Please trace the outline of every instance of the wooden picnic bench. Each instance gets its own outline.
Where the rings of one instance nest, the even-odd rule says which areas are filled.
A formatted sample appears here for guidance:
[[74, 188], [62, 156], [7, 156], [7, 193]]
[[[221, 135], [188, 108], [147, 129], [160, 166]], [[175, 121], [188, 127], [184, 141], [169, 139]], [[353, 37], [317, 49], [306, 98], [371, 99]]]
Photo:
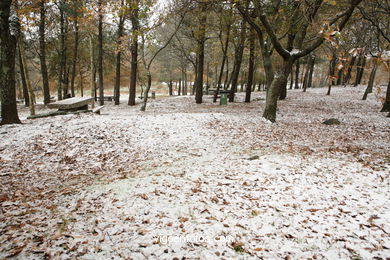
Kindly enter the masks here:
[[93, 109], [94, 107], [94, 98], [86, 97], [73, 97], [75, 98], [71, 98], [51, 103], [47, 104], [49, 108], [56, 108], [61, 111], [71, 111], [84, 110], [88, 110], [88, 106], [90, 103]]
[[[103, 99], [105, 101], [113, 101], [114, 100], [114, 96], [104, 96]], [[96, 97], [97, 100], [100, 100], [100, 97]]]

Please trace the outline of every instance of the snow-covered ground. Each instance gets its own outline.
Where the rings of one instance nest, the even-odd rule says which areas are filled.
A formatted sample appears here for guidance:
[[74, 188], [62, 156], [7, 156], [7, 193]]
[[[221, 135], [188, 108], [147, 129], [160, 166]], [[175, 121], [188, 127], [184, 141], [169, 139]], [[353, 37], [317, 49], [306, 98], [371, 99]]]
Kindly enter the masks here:
[[[0, 177], [1, 183], [0, 204], [0, 258], [10, 256], [19, 259], [109, 259], [280, 259], [385, 259], [390, 256], [390, 118], [378, 112], [381, 106], [373, 93], [366, 102], [360, 100], [365, 89], [361, 88], [333, 88], [331, 96], [325, 96], [326, 89], [311, 89], [306, 94], [297, 89], [290, 92], [287, 100], [279, 102], [278, 122], [273, 125], [260, 117], [264, 106], [264, 93], [254, 93], [254, 103], [242, 104], [243, 95], [238, 93], [238, 102], [224, 106], [213, 104], [209, 95], [204, 97], [204, 104], [196, 105], [193, 97], [175, 97], [156, 100], [149, 104], [146, 113], [139, 112], [139, 107], [106, 105], [101, 115], [91, 114], [71, 115], [23, 121], [23, 125], [0, 127]], [[334, 117], [341, 121], [341, 125], [325, 126], [321, 121]], [[21, 114], [24, 119], [29, 111], [23, 108]]]

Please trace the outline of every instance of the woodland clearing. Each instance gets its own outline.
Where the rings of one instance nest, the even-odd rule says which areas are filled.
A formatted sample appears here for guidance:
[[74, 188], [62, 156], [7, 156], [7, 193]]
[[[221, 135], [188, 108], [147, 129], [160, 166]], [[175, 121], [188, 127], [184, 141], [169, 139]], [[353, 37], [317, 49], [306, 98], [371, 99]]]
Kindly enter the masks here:
[[[43, 259], [47, 257], [62, 259], [205, 259], [254, 259], [263, 258], [362, 259], [385, 258], [390, 256], [390, 118], [379, 112], [381, 105], [374, 93], [365, 101], [360, 100], [365, 88], [333, 87], [331, 96], [326, 96], [324, 88], [310, 89], [304, 94], [299, 90], [290, 90], [288, 99], [279, 103], [278, 122], [273, 124], [260, 117], [264, 107], [265, 92], [253, 92], [254, 101], [249, 104], [243, 103], [244, 96], [239, 92], [236, 102], [223, 107], [212, 103], [211, 97], [205, 97], [204, 104], [194, 104], [193, 96], [164, 98], [151, 101], [146, 112], [140, 112], [138, 106], [130, 108], [123, 102], [119, 107], [108, 103], [100, 115], [92, 114], [68, 115], [26, 121], [28, 110], [23, 108], [21, 112], [22, 125], [0, 126], [0, 258], [9, 256], [18, 259]], [[328, 118], [338, 118], [342, 124], [329, 126], [321, 123]], [[176, 237], [203, 238], [196, 241], [165, 241]], [[223, 240], [232, 237], [234, 242]]]

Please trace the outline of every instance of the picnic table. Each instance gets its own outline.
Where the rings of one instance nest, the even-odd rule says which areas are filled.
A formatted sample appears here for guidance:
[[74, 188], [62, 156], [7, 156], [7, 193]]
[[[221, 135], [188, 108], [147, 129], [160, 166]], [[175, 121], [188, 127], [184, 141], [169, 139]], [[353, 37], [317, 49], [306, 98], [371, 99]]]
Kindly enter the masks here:
[[[114, 96], [104, 96], [103, 99], [105, 101], [113, 101], [114, 100]], [[98, 97], [96, 97], [97, 100], [101, 100], [100, 99], [99, 95]]]
[[90, 103], [93, 109], [94, 107], [94, 98], [88, 97], [73, 97], [75, 98], [71, 98], [51, 103], [47, 104], [49, 108], [56, 108], [61, 111], [71, 111], [84, 110], [88, 110], [88, 106]]

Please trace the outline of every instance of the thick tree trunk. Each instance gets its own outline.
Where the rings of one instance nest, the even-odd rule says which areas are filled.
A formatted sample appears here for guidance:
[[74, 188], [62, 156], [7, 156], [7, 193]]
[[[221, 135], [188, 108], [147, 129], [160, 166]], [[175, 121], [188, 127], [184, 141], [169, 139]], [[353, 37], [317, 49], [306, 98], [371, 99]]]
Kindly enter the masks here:
[[15, 36], [11, 35], [9, 24], [11, 0], [0, 0], [0, 66], [1, 67], [0, 74], [0, 90], [1, 112], [1, 120], [0, 124], [17, 124], [21, 123], [18, 116], [16, 101], [15, 80], [15, 65], [16, 43], [17, 41]]
[[386, 95], [386, 97], [385, 102], [382, 108], [381, 112], [390, 112], [390, 78], [387, 86]]
[[294, 61], [294, 59], [290, 58], [283, 61], [283, 65], [279, 72], [276, 75], [270, 87], [269, 88], [267, 97], [266, 102], [265, 111], [264, 109], [263, 117], [271, 121], [272, 122], [276, 122], [277, 102], [280, 95], [280, 91], [287, 83], [289, 74], [290, 74]]
[[[290, 68], [286, 68], [287, 71], [288, 69], [288, 74], [283, 76], [282, 78], [284, 79], [283, 84], [281, 80], [279, 81], [279, 85], [278, 87], [280, 88], [279, 93], [279, 100], [285, 100], [287, 96], [287, 89], [288, 77], [291, 72], [293, 65], [293, 63], [287, 63], [290, 64]], [[285, 79], [283, 78], [286, 77]]]
[[133, 11], [130, 18], [132, 24], [133, 30], [132, 28], [131, 50], [131, 65], [130, 78], [129, 97], [128, 104], [129, 106], [133, 106], [137, 103], [135, 102], [136, 98], [136, 90], [137, 80], [138, 58], [138, 35], [139, 27], [138, 6], [138, 0], [135, 0], [134, 3], [136, 6]]
[[373, 91], [374, 82], [378, 66], [376, 61], [374, 59], [373, 63], [373, 67], [370, 74], [369, 81], [367, 87], [363, 96], [363, 100], [366, 100], [369, 93], [372, 93]]
[[197, 50], [197, 79], [195, 85], [195, 99], [197, 104], [201, 104], [202, 103], [203, 93], [203, 81], [204, 65], [205, 47], [206, 35], [206, 30], [207, 14], [206, 16], [207, 7], [206, 3], [201, 2], [200, 5], [200, 20], [198, 29]]
[[232, 79], [231, 77], [232, 84], [229, 96], [229, 102], [234, 102], [235, 94], [237, 91], [238, 80], [242, 61], [244, 48], [246, 37], [246, 23], [244, 19], [243, 19], [241, 23], [241, 29], [239, 41], [235, 51], [235, 55], [234, 68], [232, 74]]
[[[117, 44], [116, 65], [116, 73], [114, 91], [114, 95], [115, 105], [119, 105], [120, 101], [120, 95], [121, 75], [121, 56], [122, 52], [121, 49], [124, 25], [125, 20], [123, 16], [124, 15], [120, 15], [119, 20], [117, 35]], [[124, 0], [121, 1], [122, 8], [124, 4]]]
[[251, 30], [250, 39], [250, 45], [249, 62], [248, 75], [248, 79], [246, 89], [246, 93], [245, 102], [249, 103], [251, 99], [251, 95], [253, 82], [254, 74], [254, 69], [255, 49], [255, 33], [253, 29]]
[[104, 85], [103, 72], [103, 21], [102, 4], [103, 6], [102, 0], [99, 0], [98, 3], [99, 22], [98, 23], [98, 75], [99, 77], [98, 82], [99, 90], [100, 106], [104, 105], [104, 88], [103, 83]]
[[74, 97], [75, 97], [75, 90], [74, 85], [77, 72], [76, 69], [77, 62], [78, 56], [79, 35], [79, 30], [78, 19], [77, 15], [75, 16], [74, 27], [75, 27], [74, 30], [75, 30], [74, 34], [74, 38], [73, 57], [72, 67], [71, 80], [71, 96]]
[[44, 100], [44, 104], [46, 104], [50, 103], [50, 95], [49, 82], [47, 66], [46, 61], [46, 52], [45, 35], [46, 13], [45, 6], [45, 2], [46, 1], [42, 0], [39, 2], [40, 8], [40, 12], [39, 33], [39, 41], [40, 55], [39, 53], [42, 79], [43, 87]]
[[29, 107], [29, 97], [27, 85], [24, 73], [24, 70], [22, 58], [20, 51], [18, 51], [19, 63], [20, 73], [22, 84], [24, 100], [25, 107]]

